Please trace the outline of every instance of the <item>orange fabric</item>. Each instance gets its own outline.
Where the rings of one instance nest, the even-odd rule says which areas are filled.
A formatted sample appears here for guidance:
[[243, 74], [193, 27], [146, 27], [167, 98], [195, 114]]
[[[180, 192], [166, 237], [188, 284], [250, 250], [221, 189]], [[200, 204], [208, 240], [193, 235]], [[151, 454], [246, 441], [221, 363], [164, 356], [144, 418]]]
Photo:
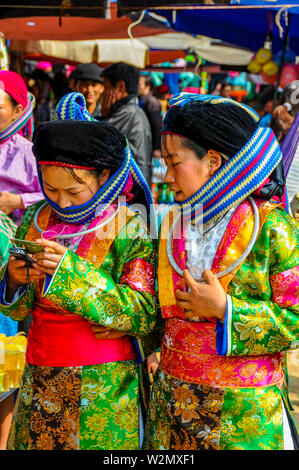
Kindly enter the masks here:
[[230, 94], [231, 97], [233, 98], [237, 98], [238, 103], [239, 102], [242, 102], [242, 99], [246, 97], [248, 93], [247, 94], [247, 90], [243, 90], [245, 89], [241, 90], [232, 90]]
[[[59, 16], [36, 16], [38, 17], [8, 18], [0, 20], [0, 30], [5, 36], [11, 40], [33, 41], [40, 40], [78, 40], [107, 39], [128, 38], [128, 28], [132, 22], [128, 17], [123, 17], [112, 19], [104, 19], [89, 17], [71, 17], [63, 16], [61, 26], [59, 26]], [[135, 38], [165, 33], [165, 29], [153, 28], [138, 25], [133, 28], [132, 33]]]

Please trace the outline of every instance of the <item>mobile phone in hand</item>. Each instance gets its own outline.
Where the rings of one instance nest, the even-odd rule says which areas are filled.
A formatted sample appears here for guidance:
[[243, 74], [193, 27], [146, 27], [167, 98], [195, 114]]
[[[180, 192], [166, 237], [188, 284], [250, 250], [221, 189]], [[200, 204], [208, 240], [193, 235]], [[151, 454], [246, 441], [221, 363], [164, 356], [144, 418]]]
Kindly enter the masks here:
[[28, 253], [32, 254], [45, 251], [44, 250], [44, 247], [35, 242], [24, 240], [12, 238], [10, 240], [13, 244], [14, 245], [22, 245], [25, 247], [25, 251]]
[[27, 261], [29, 262], [29, 265], [31, 265], [35, 262], [33, 258], [22, 248], [16, 247], [11, 247], [10, 249], [9, 247], [9, 252], [15, 259]]

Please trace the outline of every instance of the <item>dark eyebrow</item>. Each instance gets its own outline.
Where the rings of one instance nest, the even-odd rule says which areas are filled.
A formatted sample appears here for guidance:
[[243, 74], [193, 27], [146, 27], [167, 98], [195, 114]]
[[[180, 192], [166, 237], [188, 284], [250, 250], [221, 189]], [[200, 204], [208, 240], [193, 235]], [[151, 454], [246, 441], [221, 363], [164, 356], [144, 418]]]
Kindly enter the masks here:
[[179, 155], [175, 152], [171, 153], [167, 153], [164, 157], [163, 155], [163, 158], [172, 158], [176, 156], [177, 156]]
[[[68, 188], [64, 188], [64, 189], [69, 190], [79, 189], [81, 187], [77, 186], [72, 186]], [[44, 185], [45, 184], [50, 187], [54, 189], [58, 189], [57, 188], [51, 185], [46, 181], [44, 181]]]

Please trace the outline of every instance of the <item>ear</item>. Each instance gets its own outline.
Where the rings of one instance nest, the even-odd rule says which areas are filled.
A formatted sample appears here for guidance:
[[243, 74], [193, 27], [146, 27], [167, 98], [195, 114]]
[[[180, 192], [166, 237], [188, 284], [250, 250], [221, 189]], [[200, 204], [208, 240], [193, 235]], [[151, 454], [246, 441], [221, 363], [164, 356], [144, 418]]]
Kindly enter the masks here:
[[122, 94], [127, 93], [125, 81], [124, 80], [120, 80], [117, 82], [117, 86], [119, 90]]
[[100, 183], [102, 187], [105, 183], [106, 183], [109, 178], [110, 174], [110, 170], [108, 169], [104, 169], [101, 174], [101, 178]]
[[23, 111], [23, 106], [20, 104], [18, 104], [14, 107], [13, 112], [13, 120], [17, 119], [18, 118], [19, 118]]
[[221, 155], [216, 151], [212, 149], [211, 149], [209, 150], [208, 150], [206, 155], [208, 159], [209, 171], [210, 176], [213, 176], [219, 169], [221, 167], [222, 161]]

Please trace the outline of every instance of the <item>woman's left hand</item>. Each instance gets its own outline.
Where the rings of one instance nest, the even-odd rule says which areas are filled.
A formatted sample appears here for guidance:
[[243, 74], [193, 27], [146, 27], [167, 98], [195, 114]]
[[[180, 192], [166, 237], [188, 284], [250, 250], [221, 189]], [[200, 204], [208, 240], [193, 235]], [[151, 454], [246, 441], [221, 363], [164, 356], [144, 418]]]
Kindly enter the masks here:
[[186, 292], [179, 290], [175, 292], [177, 300], [177, 306], [185, 310], [185, 317], [191, 319], [195, 317], [201, 317], [208, 318], [215, 317], [221, 320], [224, 320], [226, 309], [226, 294], [217, 277], [210, 270], [204, 270], [203, 277], [207, 284], [200, 283], [195, 280], [187, 269], [184, 272], [184, 278], [186, 285], [190, 288], [190, 292]]
[[39, 239], [35, 241], [46, 249], [45, 251], [33, 254], [32, 256], [36, 262], [33, 265], [33, 267], [49, 275], [53, 276], [63, 257], [67, 250], [68, 249], [56, 242], [51, 241], [43, 239]]

